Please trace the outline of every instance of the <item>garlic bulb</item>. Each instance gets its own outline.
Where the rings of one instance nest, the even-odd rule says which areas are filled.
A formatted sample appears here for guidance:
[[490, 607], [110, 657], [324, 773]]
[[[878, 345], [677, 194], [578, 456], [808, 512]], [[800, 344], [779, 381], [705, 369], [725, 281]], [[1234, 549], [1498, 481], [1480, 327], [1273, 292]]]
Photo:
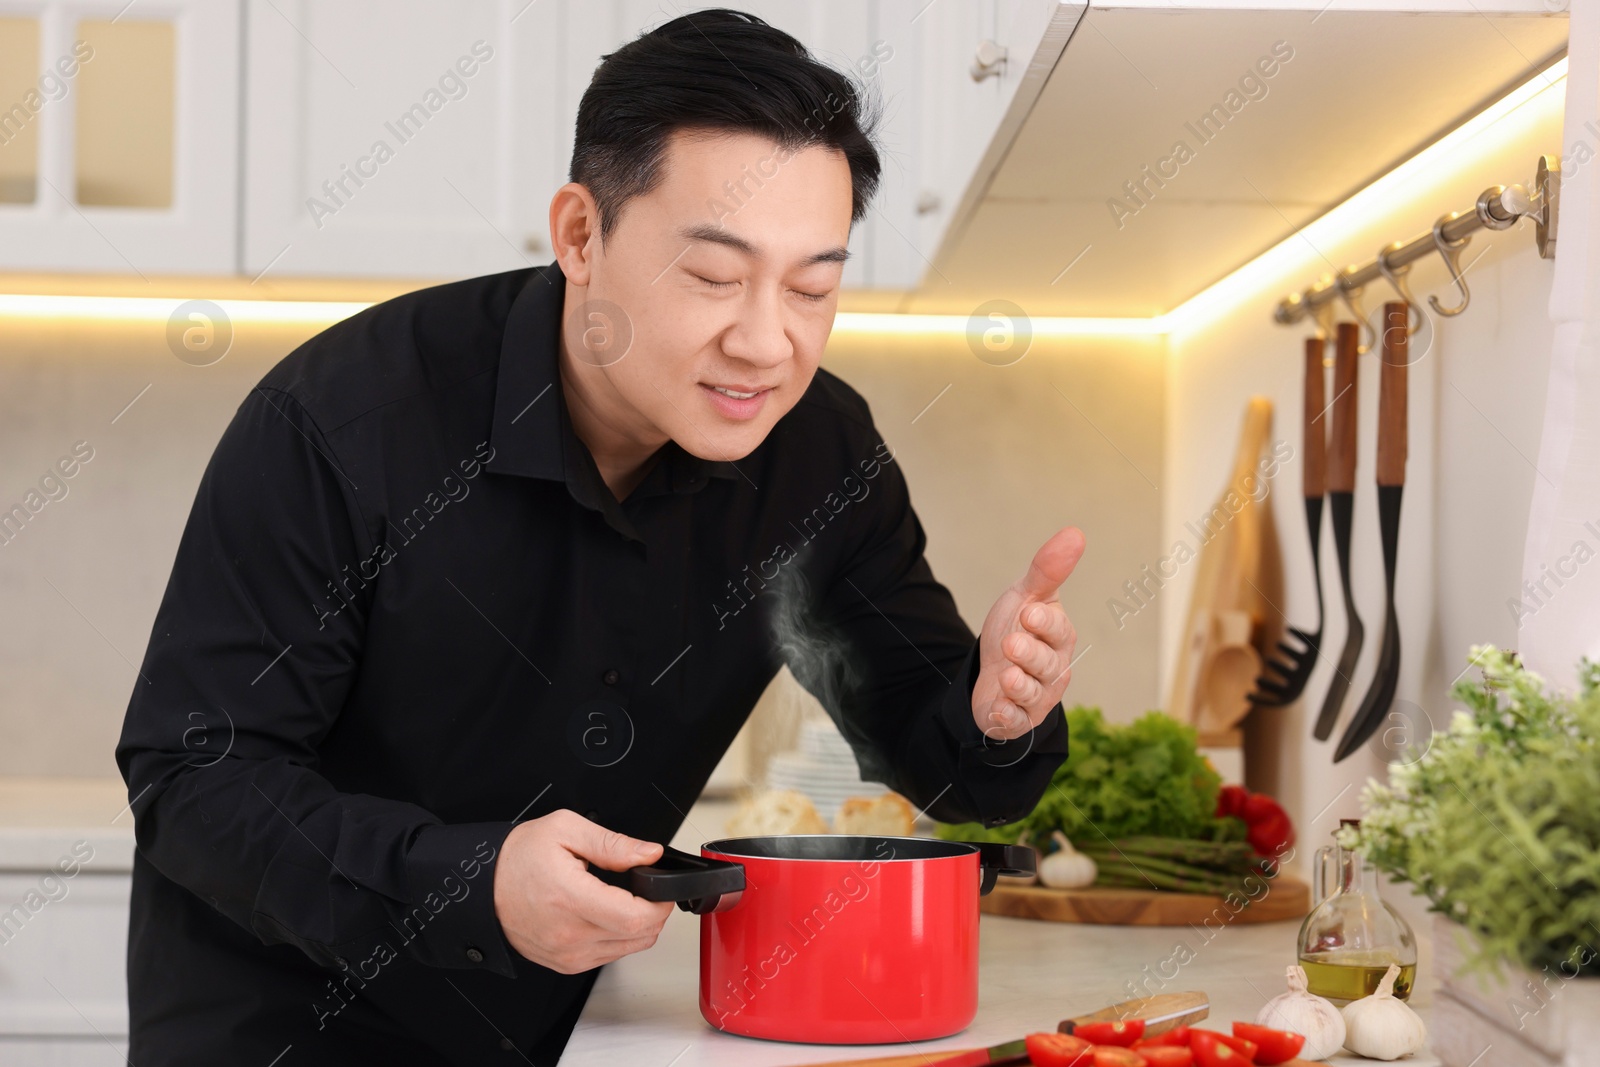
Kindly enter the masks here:
[[1419, 1050], [1427, 1040], [1425, 1023], [1408, 1005], [1393, 996], [1393, 986], [1401, 968], [1391, 963], [1374, 994], [1345, 1005], [1342, 1012], [1347, 1031], [1345, 1047], [1358, 1055], [1374, 1059], [1393, 1060]]
[[1051, 835], [1059, 847], [1040, 861], [1038, 865], [1039, 880], [1044, 885], [1055, 888], [1081, 888], [1093, 883], [1097, 875], [1097, 868], [1093, 859], [1076, 851], [1071, 843], [1061, 831], [1057, 830]]
[[1278, 995], [1266, 1004], [1254, 1020], [1259, 1025], [1305, 1035], [1306, 1042], [1298, 1057], [1308, 1060], [1324, 1060], [1338, 1051], [1345, 1044], [1346, 1026], [1339, 1009], [1326, 999], [1308, 992], [1306, 972], [1299, 964], [1287, 967], [1288, 992]]

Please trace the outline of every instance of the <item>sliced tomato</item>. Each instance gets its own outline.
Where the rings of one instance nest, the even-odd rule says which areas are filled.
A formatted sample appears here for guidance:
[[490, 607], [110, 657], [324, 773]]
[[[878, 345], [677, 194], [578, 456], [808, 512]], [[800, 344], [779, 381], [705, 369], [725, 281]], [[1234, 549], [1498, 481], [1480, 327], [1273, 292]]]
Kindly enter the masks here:
[[1142, 1019], [1112, 1021], [1088, 1023], [1074, 1026], [1073, 1034], [1095, 1045], [1130, 1046], [1144, 1035], [1145, 1023]]
[[1244, 1038], [1209, 1030], [1195, 1028], [1190, 1030], [1191, 1048], [1196, 1035], [1203, 1034], [1211, 1035], [1219, 1042], [1238, 1054], [1245, 1061], [1253, 1064], [1258, 1050], [1255, 1043]]
[[1093, 1061], [1090, 1054], [1093, 1047], [1090, 1042], [1075, 1036], [1057, 1032], [1037, 1032], [1025, 1036], [1025, 1047], [1030, 1061], [1038, 1067], [1075, 1067], [1082, 1059], [1082, 1067], [1088, 1067]]
[[1249, 1023], [1233, 1022], [1232, 1027], [1234, 1036], [1254, 1043], [1258, 1047], [1254, 1062], [1265, 1067], [1274, 1067], [1296, 1057], [1305, 1045], [1305, 1036], [1294, 1032], [1274, 1029]]
[[1191, 1047], [1196, 1067], [1247, 1067], [1252, 1061], [1229, 1044], [1239, 1039], [1210, 1030], [1191, 1029], [1190, 1034]]
[[1181, 1025], [1173, 1029], [1157, 1035], [1144, 1037], [1134, 1043], [1133, 1047], [1137, 1050], [1152, 1046], [1161, 1046], [1189, 1048], [1189, 1035], [1190, 1031], [1188, 1027]]
[[1098, 1044], [1093, 1046], [1093, 1067], [1146, 1067], [1146, 1061], [1141, 1054], [1123, 1046]]
[[1170, 1045], [1162, 1045], [1142, 1044], [1132, 1049], [1145, 1060], [1148, 1067], [1193, 1067], [1193, 1053], [1190, 1048]]

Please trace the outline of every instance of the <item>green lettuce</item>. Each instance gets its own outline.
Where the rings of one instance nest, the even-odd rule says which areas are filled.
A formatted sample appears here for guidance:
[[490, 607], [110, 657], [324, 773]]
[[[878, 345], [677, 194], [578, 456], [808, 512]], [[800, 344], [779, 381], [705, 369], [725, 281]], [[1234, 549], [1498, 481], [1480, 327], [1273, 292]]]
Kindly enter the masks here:
[[1196, 730], [1156, 710], [1124, 726], [1107, 724], [1099, 708], [1078, 706], [1066, 711], [1070, 742], [1069, 752], [1034, 811], [1020, 821], [989, 829], [978, 823], [938, 824], [935, 835], [946, 840], [1004, 841], [1013, 844], [1025, 834], [1030, 842], [1042, 848], [1057, 829], [1076, 842], [1147, 835], [1215, 840], [1238, 839], [1243, 826], [1236, 820], [1216, 817], [1220, 776], [1198, 752]]

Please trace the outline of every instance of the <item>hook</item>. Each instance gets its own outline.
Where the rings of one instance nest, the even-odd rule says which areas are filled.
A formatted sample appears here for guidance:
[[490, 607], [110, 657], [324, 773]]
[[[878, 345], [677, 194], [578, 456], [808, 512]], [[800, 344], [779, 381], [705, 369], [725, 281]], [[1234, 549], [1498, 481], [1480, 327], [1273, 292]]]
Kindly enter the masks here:
[[1471, 295], [1459, 263], [1460, 254], [1470, 242], [1470, 237], [1465, 236], [1454, 242], [1449, 241], [1443, 234], [1443, 226], [1456, 218], [1456, 213], [1440, 217], [1435, 223], [1432, 232], [1437, 251], [1445, 261], [1453, 281], [1461, 295], [1460, 303], [1451, 309], [1444, 306], [1435, 295], [1430, 295], [1429, 303], [1439, 315], [1453, 317], [1465, 311], [1470, 303]]
[[1353, 268], [1347, 267], [1338, 273], [1336, 280], [1340, 296], [1355, 319], [1360, 329], [1360, 335], [1367, 338], [1366, 343], [1358, 340], [1357, 355], [1365, 354], [1369, 351], [1371, 342], [1376, 340], [1375, 332], [1367, 320], [1367, 316], [1361, 305], [1362, 288], [1358, 286], [1350, 286], [1347, 281], [1353, 272]]
[[[1335, 310], [1331, 300], [1318, 304], [1309, 302], [1309, 293], [1308, 302], [1311, 309], [1311, 316], [1316, 325], [1318, 337], [1325, 341], [1331, 339], [1335, 332]], [[1331, 359], [1325, 358], [1325, 365], [1331, 365]]]
[[[1415, 334], [1421, 327], [1424, 313], [1409, 290], [1408, 277], [1411, 265], [1406, 264], [1398, 268], [1391, 268], [1388, 257], [1402, 248], [1404, 243], [1397, 241], [1385, 247], [1376, 255], [1376, 266], [1380, 272], [1406, 303], [1408, 310], [1408, 320], [1407, 333], [1408, 337]], [[1411, 325], [1410, 312], [1416, 310], [1416, 326]]]

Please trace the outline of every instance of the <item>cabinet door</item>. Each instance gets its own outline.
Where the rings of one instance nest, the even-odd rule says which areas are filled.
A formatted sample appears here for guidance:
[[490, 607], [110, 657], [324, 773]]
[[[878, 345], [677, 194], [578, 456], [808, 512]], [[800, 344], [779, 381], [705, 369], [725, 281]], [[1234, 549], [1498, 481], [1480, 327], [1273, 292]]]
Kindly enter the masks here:
[[562, 53], [563, 6], [524, 0], [337, 0], [277, 0], [249, 6], [247, 75], [244, 273], [450, 278], [505, 270], [547, 260], [524, 249], [533, 204], [546, 203], [553, 190], [551, 98]]
[[48, 270], [129, 273], [229, 273], [236, 269], [239, 0], [161, 0], [136, 7], [123, 0], [0, 0], [0, 270]]

